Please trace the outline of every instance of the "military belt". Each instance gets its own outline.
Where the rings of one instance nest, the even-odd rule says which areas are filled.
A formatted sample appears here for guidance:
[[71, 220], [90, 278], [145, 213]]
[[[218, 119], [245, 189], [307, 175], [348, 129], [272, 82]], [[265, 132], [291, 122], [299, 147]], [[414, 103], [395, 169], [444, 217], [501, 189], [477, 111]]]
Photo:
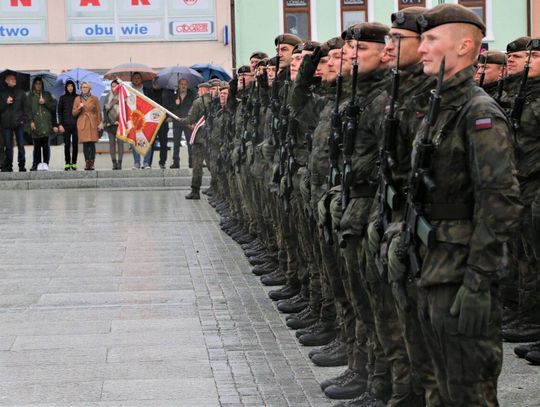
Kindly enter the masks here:
[[354, 199], [359, 198], [372, 198], [375, 196], [378, 186], [376, 185], [367, 185], [363, 184], [365, 185], [356, 185], [351, 187], [350, 194], [350, 198]]
[[461, 220], [472, 219], [474, 209], [473, 205], [467, 204], [427, 204], [423, 206], [423, 210], [429, 220]]

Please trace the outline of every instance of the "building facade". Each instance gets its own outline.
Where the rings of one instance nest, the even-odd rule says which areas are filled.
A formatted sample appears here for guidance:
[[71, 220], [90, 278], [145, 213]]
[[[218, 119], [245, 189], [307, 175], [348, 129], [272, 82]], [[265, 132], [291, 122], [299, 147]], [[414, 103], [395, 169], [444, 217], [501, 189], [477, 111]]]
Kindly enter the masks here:
[[540, 0], [234, 0], [234, 6], [236, 37], [236, 53], [237, 65], [248, 62], [249, 54], [255, 50], [265, 51], [270, 55], [275, 54], [273, 40], [277, 34], [285, 31], [296, 34], [303, 38], [319, 41], [324, 41], [341, 33], [343, 29], [354, 23], [364, 21], [377, 21], [390, 24], [390, 14], [406, 7], [417, 5], [431, 7], [441, 3], [458, 3], [471, 8], [483, 18], [487, 26], [487, 34], [485, 40], [490, 49], [504, 50], [507, 43], [516, 38], [529, 33], [540, 37]]
[[232, 53], [229, 41], [231, 10], [229, 1], [217, 0], [0, 0], [0, 67], [27, 71], [46, 70], [57, 72], [77, 67], [103, 72], [116, 65], [132, 61], [148, 65], [157, 69], [174, 65], [191, 65], [197, 63], [215, 63], [230, 71], [232, 67]]

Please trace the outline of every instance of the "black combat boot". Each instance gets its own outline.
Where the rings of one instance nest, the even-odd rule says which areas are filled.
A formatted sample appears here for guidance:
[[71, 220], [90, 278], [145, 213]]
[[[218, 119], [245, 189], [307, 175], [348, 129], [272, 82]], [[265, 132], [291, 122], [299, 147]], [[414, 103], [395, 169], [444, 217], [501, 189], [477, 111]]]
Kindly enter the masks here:
[[337, 384], [332, 385], [325, 388], [324, 392], [327, 397], [334, 399], [350, 399], [358, 397], [364, 393], [367, 387], [367, 378], [357, 373], [354, 373], [345, 380]]
[[193, 187], [191, 191], [187, 196], [186, 194], [185, 199], [192, 200], [199, 200], [200, 198], [200, 194], [198, 189], [194, 188]]

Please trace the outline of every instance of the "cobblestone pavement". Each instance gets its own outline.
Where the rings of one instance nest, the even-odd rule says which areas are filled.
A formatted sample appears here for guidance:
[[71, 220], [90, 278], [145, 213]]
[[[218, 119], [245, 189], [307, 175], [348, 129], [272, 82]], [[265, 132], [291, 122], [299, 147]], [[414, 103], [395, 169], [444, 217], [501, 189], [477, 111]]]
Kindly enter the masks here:
[[[267, 291], [251, 273], [240, 247], [219, 230], [215, 212], [204, 202], [185, 201], [181, 190], [37, 190], [33, 191], [0, 191], [0, 405], [81, 406], [257, 406], [332, 406], [320, 391], [318, 381], [341, 372], [341, 368], [316, 368], [306, 356], [309, 349], [300, 346], [267, 296]], [[540, 406], [539, 370], [513, 357], [508, 346], [501, 384], [502, 406]]]

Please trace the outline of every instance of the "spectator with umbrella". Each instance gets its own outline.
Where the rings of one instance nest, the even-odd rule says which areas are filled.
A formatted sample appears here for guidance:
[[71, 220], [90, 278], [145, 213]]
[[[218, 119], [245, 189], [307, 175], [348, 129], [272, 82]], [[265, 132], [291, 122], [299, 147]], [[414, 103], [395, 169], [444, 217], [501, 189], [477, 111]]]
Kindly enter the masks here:
[[[149, 90], [144, 88], [143, 83], [143, 78], [142, 74], [138, 72], [134, 72], [131, 77], [132, 87], [136, 90], [148, 96], [152, 92]], [[152, 152], [153, 148], [150, 148], [147, 154], [143, 158], [142, 169], [151, 168]], [[133, 146], [132, 150], [134, 162], [133, 169], [137, 169], [141, 168], [141, 158], [139, 154]]]
[[65, 93], [65, 85], [69, 80], [73, 81], [76, 87], [75, 92], [80, 94], [81, 90], [80, 88], [83, 82], [88, 83], [92, 89], [92, 93], [98, 97], [104, 92], [105, 86], [101, 78], [97, 73], [81, 68], [76, 68], [59, 75], [52, 91], [53, 96], [57, 99]]
[[28, 109], [27, 98], [24, 90], [17, 87], [17, 72], [7, 70], [3, 74], [4, 89], [0, 91], [0, 121], [2, 128], [2, 133], [5, 149], [5, 157], [4, 164], [2, 168], [3, 172], [13, 172], [13, 140], [16, 140], [18, 151], [18, 164], [20, 173], [26, 171], [25, 164], [24, 133], [24, 126], [28, 121]]
[[94, 170], [95, 152], [95, 144], [99, 139], [99, 132], [102, 128], [102, 116], [98, 98], [91, 94], [91, 85], [87, 82], [82, 82], [80, 86], [81, 90], [81, 94], [75, 98], [72, 111], [73, 116], [77, 118], [77, 130], [79, 139], [83, 144], [83, 149], [86, 163], [85, 170]]
[[67, 80], [65, 86], [65, 93], [60, 97], [57, 109], [59, 125], [59, 132], [64, 133], [64, 149], [65, 163], [64, 170], [77, 170], [78, 143], [77, 122], [72, 112], [75, 99], [77, 96], [75, 83], [71, 80]]
[[43, 89], [43, 81], [40, 76], [33, 79], [31, 91], [28, 96], [30, 133], [32, 137], [34, 146], [32, 170], [43, 170], [47, 172], [50, 158], [49, 137], [53, 131], [53, 117], [55, 114], [56, 103], [51, 94]]
[[[182, 118], [186, 117], [195, 99], [195, 94], [191, 89], [203, 80], [198, 72], [186, 67], [171, 67], [159, 72], [157, 77], [160, 84], [175, 91], [167, 93], [164, 99], [164, 106], [173, 113]], [[181, 144], [182, 133], [184, 135], [186, 142], [190, 140], [191, 136], [192, 130], [189, 126], [183, 125], [177, 121], [173, 121], [173, 162], [170, 168], [175, 169], [180, 168], [180, 157], [179, 153]], [[192, 168], [192, 146], [187, 142], [189, 167]]]

